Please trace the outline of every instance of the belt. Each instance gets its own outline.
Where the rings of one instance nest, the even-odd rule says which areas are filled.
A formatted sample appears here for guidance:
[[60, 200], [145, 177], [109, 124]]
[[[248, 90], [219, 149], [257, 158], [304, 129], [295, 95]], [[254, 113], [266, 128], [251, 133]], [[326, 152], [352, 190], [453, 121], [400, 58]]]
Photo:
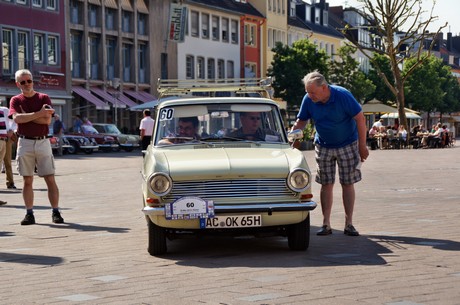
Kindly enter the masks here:
[[0, 140], [4, 141], [8, 141], [8, 138], [6, 137], [0, 137]]
[[49, 138], [48, 136], [42, 136], [34, 137], [22, 136], [24, 135], [19, 135], [19, 138], [31, 140], [41, 140]]

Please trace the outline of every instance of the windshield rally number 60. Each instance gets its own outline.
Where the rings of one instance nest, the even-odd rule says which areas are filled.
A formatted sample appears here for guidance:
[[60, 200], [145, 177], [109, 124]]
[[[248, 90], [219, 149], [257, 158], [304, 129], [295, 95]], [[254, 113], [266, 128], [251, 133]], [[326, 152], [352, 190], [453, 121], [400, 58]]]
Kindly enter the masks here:
[[170, 108], [166, 108], [161, 110], [159, 118], [160, 118], [160, 121], [168, 121], [173, 119], [174, 117], [174, 109]]
[[197, 197], [182, 197], [171, 203], [165, 205], [165, 215], [166, 219], [170, 220], [183, 219], [192, 219], [214, 217], [214, 208], [213, 201], [207, 201]]

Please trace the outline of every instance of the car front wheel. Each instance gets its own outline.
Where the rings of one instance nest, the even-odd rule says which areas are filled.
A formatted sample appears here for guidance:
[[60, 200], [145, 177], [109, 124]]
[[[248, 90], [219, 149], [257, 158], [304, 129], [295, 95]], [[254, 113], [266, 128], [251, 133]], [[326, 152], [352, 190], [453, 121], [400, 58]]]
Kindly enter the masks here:
[[164, 254], [167, 252], [166, 235], [166, 230], [156, 225], [151, 221], [149, 217], [145, 217], [147, 218], [148, 228], [148, 251], [150, 255], [155, 256]]
[[305, 220], [297, 224], [291, 225], [287, 228], [288, 232], [288, 245], [291, 250], [300, 251], [304, 251], [309, 248], [310, 234], [310, 216], [309, 214]]
[[78, 150], [78, 148], [77, 144], [76, 144], [72, 142], [70, 143], [70, 147], [67, 148], [67, 152], [70, 154], [76, 154]]

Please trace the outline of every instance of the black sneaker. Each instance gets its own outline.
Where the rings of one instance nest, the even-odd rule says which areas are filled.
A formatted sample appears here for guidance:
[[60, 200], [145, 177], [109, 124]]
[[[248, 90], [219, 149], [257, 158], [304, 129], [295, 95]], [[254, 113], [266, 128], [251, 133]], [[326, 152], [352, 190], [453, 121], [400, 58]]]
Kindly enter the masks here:
[[7, 202], [5, 201], [0, 200], [0, 206], [7, 204]]
[[21, 225], [30, 225], [35, 224], [35, 219], [33, 214], [26, 214], [24, 218], [21, 222]]
[[60, 212], [53, 212], [52, 215], [52, 219], [53, 223], [64, 223], [64, 220], [61, 215]]
[[16, 189], [16, 186], [13, 184], [11, 184], [6, 187], [9, 189]]

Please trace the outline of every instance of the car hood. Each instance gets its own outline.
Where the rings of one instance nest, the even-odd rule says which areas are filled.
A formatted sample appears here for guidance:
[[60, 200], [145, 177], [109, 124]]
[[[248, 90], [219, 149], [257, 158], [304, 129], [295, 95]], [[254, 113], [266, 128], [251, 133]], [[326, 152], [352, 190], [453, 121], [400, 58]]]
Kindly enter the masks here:
[[169, 171], [172, 180], [219, 179], [227, 178], [236, 179], [271, 178], [285, 178], [292, 169], [298, 167], [308, 168], [301, 152], [288, 147], [286, 148], [280, 145], [277, 149], [271, 148], [259, 148], [255, 149], [239, 148], [216, 148], [193, 150], [164, 150], [154, 155], [155, 163], [163, 163], [163, 170]]

